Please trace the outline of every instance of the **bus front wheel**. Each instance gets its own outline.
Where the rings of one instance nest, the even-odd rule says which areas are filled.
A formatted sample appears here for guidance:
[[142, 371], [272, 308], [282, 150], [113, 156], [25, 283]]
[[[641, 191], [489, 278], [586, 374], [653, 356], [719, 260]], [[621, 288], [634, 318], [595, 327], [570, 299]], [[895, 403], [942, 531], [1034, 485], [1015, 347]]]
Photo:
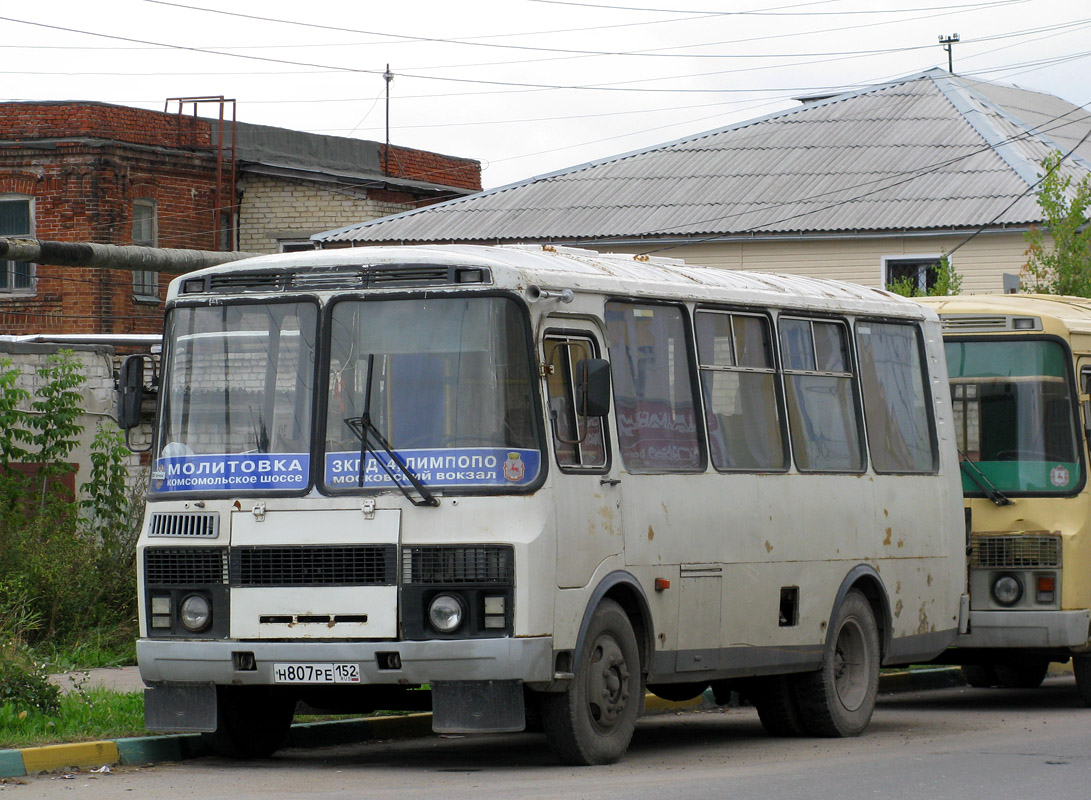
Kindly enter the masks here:
[[865, 596], [857, 590], [851, 590], [833, 616], [831, 627], [831, 637], [826, 647], [821, 668], [815, 672], [801, 674], [796, 678], [797, 694], [803, 723], [811, 735], [826, 737], [844, 737], [860, 735], [867, 726], [873, 713], [877, 695], [880, 657], [878, 633], [873, 611]]
[[638, 645], [632, 626], [624, 610], [614, 601], [607, 599], [594, 611], [581, 648], [575, 660], [572, 680], [565, 692], [542, 694], [541, 699], [542, 721], [550, 747], [562, 762], [575, 765], [591, 765], [612, 763], [620, 759], [629, 745], [640, 708], [642, 688], [641, 668]]
[[203, 742], [216, 754], [229, 758], [246, 759], [267, 758], [286, 743], [294, 712], [295, 702], [264, 686], [243, 687], [221, 686], [218, 690], [218, 726], [216, 731], [202, 734]]

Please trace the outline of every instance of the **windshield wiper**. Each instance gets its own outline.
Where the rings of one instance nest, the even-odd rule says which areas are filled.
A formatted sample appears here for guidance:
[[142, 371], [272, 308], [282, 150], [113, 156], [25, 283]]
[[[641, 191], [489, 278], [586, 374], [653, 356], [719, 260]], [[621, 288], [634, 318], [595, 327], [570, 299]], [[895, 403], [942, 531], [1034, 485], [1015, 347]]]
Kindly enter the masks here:
[[260, 453], [264, 453], [268, 452], [269, 446], [269, 438], [267, 428], [263, 417], [260, 413], [255, 417], [255, 411], [253, 405], [249, 408], [255, 441], [255, 452]]
[[[370, 408], [374, 359], [374, 354], [368, 354], [367, 359], [367, 377], [361, 416], [344, 419], [345, 423], [361, 441], [360, 462], [358, 478], [358, 486], [363, 488], [367, 454], [370, 453], [394, 483], [414, 506], [439, 506], [438, 501], [430, 491], [404, 463], [391, 447], [389, 443], [371, 420]], [[395, 465], [398, 470], [420, 495], [420, 499], [414, 497], [407, 487], [398, 481], [390, 466]], [[388, 457], [388, 462], [380, 456], [372, 441], [373, 439]]]
[[966, 455], [963, 451], [959, 448], [960, 468], [983, 492], [994, 504], [1001, 506], [1012, 505], [1013, 501], [996, 488], [983, 473]]

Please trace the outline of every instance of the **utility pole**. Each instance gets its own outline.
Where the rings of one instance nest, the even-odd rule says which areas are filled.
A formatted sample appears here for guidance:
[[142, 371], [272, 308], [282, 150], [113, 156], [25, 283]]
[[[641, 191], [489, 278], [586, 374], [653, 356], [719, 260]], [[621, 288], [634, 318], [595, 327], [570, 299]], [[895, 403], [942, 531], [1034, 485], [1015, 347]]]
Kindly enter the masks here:
[[384, 152], [384, 176], [389, 176], [390, 127], [390, 85], [394, 77], [387, 63], [383, 77], [386, 83], [386, 144]]
[[948, 71], [953, 75], [953, 44], [960, 42], [960, 37], [958, 33], [955, 33], [949, 36], [939, 35], [939, 43], [943, 46], [947, 53], [949, 66]]

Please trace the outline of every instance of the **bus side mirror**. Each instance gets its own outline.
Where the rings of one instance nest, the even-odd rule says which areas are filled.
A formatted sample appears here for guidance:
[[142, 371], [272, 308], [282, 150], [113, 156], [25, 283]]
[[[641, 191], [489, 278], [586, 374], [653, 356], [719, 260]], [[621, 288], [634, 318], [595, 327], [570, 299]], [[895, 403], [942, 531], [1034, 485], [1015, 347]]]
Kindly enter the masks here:
[[602, 417], [608, 415], [610, 405], [610, 364], [605, 359], [589, 358], [578, 361], [576, 371], [576, 382], [577, 414], [586, 417]]
[[128, 431], [140, 424], [141, 409], [144, 392], [144, 357], [140, 355], [130, 355], [123, 362], [120, 371], [118, 385], [118, 403], [117, 412], [118, 424], [121, 429]]

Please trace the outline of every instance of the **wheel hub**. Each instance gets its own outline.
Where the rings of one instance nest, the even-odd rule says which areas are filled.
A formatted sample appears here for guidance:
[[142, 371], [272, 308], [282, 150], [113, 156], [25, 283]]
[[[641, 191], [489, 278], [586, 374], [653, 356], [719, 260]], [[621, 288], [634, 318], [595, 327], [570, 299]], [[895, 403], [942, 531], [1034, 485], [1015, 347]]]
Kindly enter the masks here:
[[588, 703], [592, 718], [600, 729], [609, 729], [616, 725], [624, 710], [629, 697], [629, 682], [630, 674], [622, 650], [612, 637], [603, 636], [592, 651], [588, 673]]

